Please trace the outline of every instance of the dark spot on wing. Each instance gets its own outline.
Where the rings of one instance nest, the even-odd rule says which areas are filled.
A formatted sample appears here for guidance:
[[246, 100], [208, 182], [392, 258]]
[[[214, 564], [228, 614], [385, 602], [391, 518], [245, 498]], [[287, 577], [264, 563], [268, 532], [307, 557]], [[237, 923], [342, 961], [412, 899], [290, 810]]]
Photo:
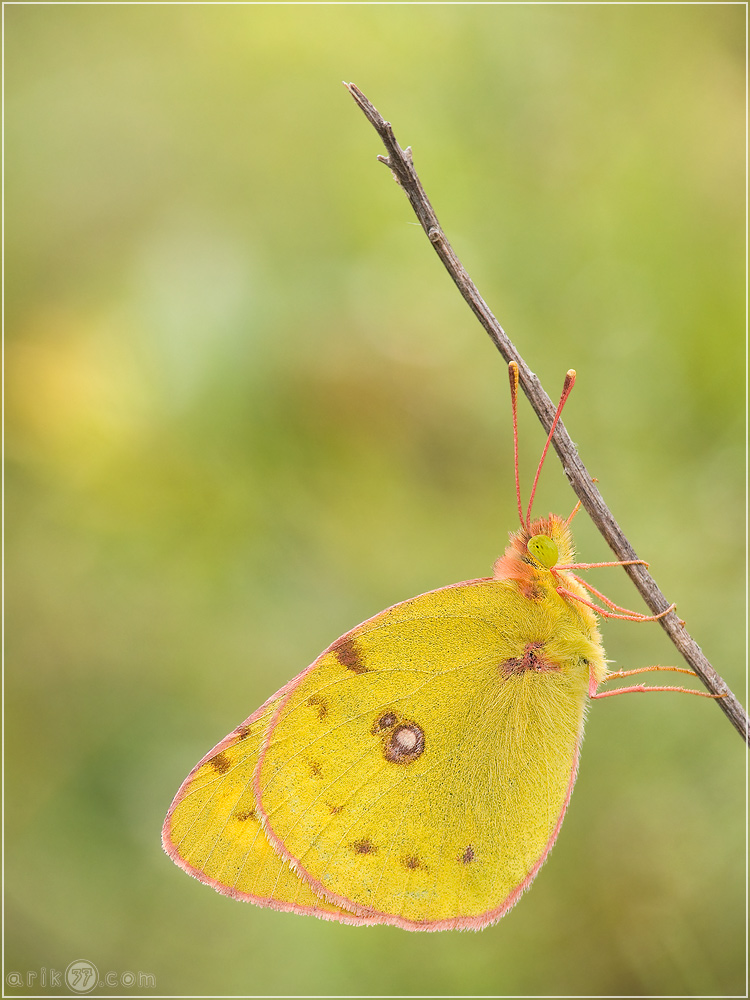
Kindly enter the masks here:
[[[542, 600], [545, 595], [544, 588], [533, 581], [526, 580], [518, 581], [519, 589], [523, 597], [528, 600], [537, 602]], [[525, 562], [531, 563], [531, 559], [524, 559]]]
[[224, 773], [231, 767], [231, 761], [223, 752], [210, 759], [207, 763], [220, 773]]
[[251, 728], [249, 725], [244, 725], [239, 727], [235, 730], [235, 734], [239, 740], [245, 739], [249, 733]]
[[468, 864], [475, 859], [475, 854], [472, 846], [468, 845], [465, 850], [462, 856], [458, 860], [464, 864]]
[[329, 811], [331, 815], [336, 815], [342, 811], [344, 807], [343, 805], [336, 805], [328, 804]]
[[334, 643], [331, 650], [343, 666], [357, 674], [368, 672], [368, 667], [363, 663], [358, 645], [353, 637], [347, 636]]
[[395, 727], [383, 745], [383, 753], [386, 759], [392, 763], [407, 764], [417, 759], [424, 752], [425, 744], [425, 736], [423, 730], [415, 722], [406, 722]]
[[397, 720], [396, 714], [392, 712], [387, 712], [378, 718], [373, 725], [372, 730], [373, 735], [376, 735], [394, 726]]
[[427, 869], [423, 862], [417, 856], [411, 855], [407, 855], [400, 859], [403, 866], [410, 870], [414, 870], [418, 869], [427, 870]]
[[328, 713], [328, 705], [325, 699], [319, 696], [313, 696], [308, 699], [307, 704], [311, 707], [315, 707], [317, 710], [318, 719], [323, 722]]
[[247, 809], [239, 810], [234, 814], [236, 819], [241, 822], [243, 822], [256, 817], [255, 809]]
[[310, 770], [312, 776], [317, 778], [321, 778], [323, 773], [321, 765], [315, 761], [308, 761]]
[[365, 838], [356, 842], [351, 845], [356, 854], [373, 854], [377, 852], [377, 847], [367, 838]]
[[521, 675], [528, 671], [541, 672], [557, 671], [561, 668], [543, 655], [544, 643], [540, 641], [526, 644], [523, 654], [519, 657], [509, 659], [500, 664], [500, 670], [505, 676]]

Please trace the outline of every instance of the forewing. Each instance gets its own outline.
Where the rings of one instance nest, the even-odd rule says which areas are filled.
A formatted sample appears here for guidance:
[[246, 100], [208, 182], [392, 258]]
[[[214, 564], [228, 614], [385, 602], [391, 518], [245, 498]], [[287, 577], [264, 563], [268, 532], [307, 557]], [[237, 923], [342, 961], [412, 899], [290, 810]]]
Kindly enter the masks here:
[[273, 849], [262, 828], [255, 800], [252, 779], [267, 726], [281, 699], [280, 692], [214, 748], [193, 770], [180, 788], [165, 820], [162, 837], [164, 848], [173, 860], [188, 873], [226, 895], [261, 905], [362, 924], [362, 919], [319, 897]]

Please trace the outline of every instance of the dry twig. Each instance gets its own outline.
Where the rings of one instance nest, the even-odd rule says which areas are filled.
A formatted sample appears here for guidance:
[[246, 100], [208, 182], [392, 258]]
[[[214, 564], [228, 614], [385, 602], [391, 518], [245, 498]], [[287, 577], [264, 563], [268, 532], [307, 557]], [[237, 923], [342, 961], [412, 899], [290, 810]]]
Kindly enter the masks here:
[[[377, 158], [388, 167], [408, 198], [417, 217], [434, 248], [464, 298], [507, 362], [513, 360], [518, 364], [520, 384], [547, 433], [555, 415], [555, 406], [542, 387], [536, 375], [529, 369], [480, 294], [449, 243], [414, 168], [410, 147], [402, 149], [396, 140], [391, 126], [356, 86], [350, 83], [345, 85], [384, 143], [388, 154]], [[564, 425], [559, 422], [552, 441], [572, 488], [618, 559], [625, 561], [639, 558], [604, 501], [582, 461]], [[711, 664], [675, 612], [671, 612], [658, 620], [672, 642], [712, 694], [722, 695], [715, 701], [745, 740], [749, 741], [748, 718], [743, 707]], [[626, 565], [625, 569], [653, 614], [660, 614], [670, 605], [644, 565]]]

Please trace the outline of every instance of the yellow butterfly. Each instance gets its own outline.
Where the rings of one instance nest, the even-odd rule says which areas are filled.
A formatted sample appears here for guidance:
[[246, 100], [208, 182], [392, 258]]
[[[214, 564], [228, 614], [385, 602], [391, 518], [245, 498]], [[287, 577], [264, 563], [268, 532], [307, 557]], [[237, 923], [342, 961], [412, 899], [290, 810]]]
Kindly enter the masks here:
[[[641, 671], [608, 672], [595, 613], [641, 621], [655, 619], [615, 605], [574, 573], [576, 569], [623, 563], [574, 564], [569, 520], [554, 516], [530, 519], [537, 481], [555, 428], [576, 376], [569, 372], [524, 515], [518, 477], [517, 366], [511, 362], [516, 494], [521, 525], [489, 577], [441, 588], [391, 607], [346, 633], [205, 756], [182, 784], [166, 817], [162, 837], [165, 850], [182, 869], [230, 897], [352, 924], [390, 923], [409, 930], [480, 929], [498, 920], [530, 885], [557, 837], [575, 782], [587, 699], [646, 689], [642, 684], [598, 693], [603, 681]], [[596, 594], [608, 607], [596, 606], [586, 594]]]

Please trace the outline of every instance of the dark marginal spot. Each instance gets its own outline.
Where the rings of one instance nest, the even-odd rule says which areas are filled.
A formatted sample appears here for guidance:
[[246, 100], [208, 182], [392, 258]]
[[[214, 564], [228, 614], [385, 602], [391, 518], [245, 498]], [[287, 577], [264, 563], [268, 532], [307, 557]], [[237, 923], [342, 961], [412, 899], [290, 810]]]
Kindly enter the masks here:
[[541, 672], [558, 671], [560, 667], [548, 659], [541, 652], [544, 646], [544, 642], [535, 642], [526, 644], [522, 656], [504, 661], [500, 666], [501, 672], [507, 676], [516, 675], [521, 675], [528, 671]]
[[223, 753], [219, 753], [208, 762], [218, 773], [225, 773], [230, 768], [231, 764], [230, 759]]
[[422, 869], [426, 870], [426, 867], [417, 856], [409, 855], [411, 856], [405, 856], [400, 859], [403, 866], [411, 870]]
[[425, 744], [425, 736], [423, 730], [415, 723], [409, 722], [397, 726], [384, 744], [383, 751], [386, 760], [394, 763], [407, 764], [417, 759], [424, 752]]
[[464, 864], [468, 864], [474, 860], [475, 856], [474, 850], [471, 845], [468, 845], [465, 850], [462, 856], [458, 860]]
[[310, 770], [312, 776], [318, 778], [322, 777], [322, 767], [318, 762], [314, 761], [308, 761]]
[[235, 817], [238, 821], [243, 822], [256, 817], [255, 809], [250, 809], [248, 810], [239, 810], [235, 813]]
[[377, 852], [377, 848], [367, 837], [361, 840], [356, 842], [351, 845], [356, 854], [373, 854]]
[[235, 731], [237, 738], [241, 740], [246, 738], [250, 731], [251, 727], [247, 725], [238, 727]]
[[337, 641], [332, 647], [332, 651], [343, 666], [357, 674], [368, 672], [369, 668], [365, 666], [361, 659], [359, 648], [353, 637], [349, 636]]
[[328, 706], [326, 700], [319, 696], [313, 696], [307, 700], [308, 706], [317, 708], [317, 714], [320, 721], [323, 721], [326, 717], [328, 713]]
[[372, 728], [372, 733], [376, 735], [381, 732], [394, 726], [397, 720], [396, 714], [392, 712], [388, 712], [377, 719]]

